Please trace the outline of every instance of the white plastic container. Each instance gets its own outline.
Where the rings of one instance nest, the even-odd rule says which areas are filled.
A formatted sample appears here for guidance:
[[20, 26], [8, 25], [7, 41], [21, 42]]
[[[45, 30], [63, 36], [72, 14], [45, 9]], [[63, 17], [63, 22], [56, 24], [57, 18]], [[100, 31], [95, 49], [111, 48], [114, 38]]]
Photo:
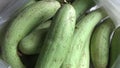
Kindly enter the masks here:
[[120, 0], [94, 0], [98, 5], [99, 6], [104, 8], [110, 17], [115, 23], [116, 27], [120, 26], [120, 21], [119, 23], [120, 18], [119, 13], [120, 15]]

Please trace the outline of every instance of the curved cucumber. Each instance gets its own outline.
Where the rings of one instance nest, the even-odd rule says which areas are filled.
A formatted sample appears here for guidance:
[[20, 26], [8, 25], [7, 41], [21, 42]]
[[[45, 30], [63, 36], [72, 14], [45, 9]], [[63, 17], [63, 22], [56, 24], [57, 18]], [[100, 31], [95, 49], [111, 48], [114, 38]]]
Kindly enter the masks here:
[[68, 54], [61, 67], [62, 68], [78, 68], [80, 60], [81, 55], [87, 39], [90, 37], [93, 30], [96, 25], [100, 20], [106, 16], [106, 15], [103, 11], [99, 10], [95, 11], [91, 13], [86, 16], [80, 21], [78, 22], [76, 26], [76, 31], [75, 29], [74, 33], [71, 45], [71, 49], [70, 49]]
[[40, 53], [37, 63], [35, 68], [59, 68], [61, 65], [67, 54], [68, 50], [70, 46], [70, 44], [74, 30], [75, 26], [76, 17], [74, 8], [69, 4], [66, 4], [62, 6], [56, 14], [51, 25], [45, 40], [44, 43], [43, 47]]
[[20, 51], [25, 54], [30, 55], [34, 54], [38, 54], [43, 44], [43, 42], [49, 27], [50, 27], [51, 21], [51, 20], [46, 22], [42, 24], [41, 24], [34, 30], [28, 35], [24, 38], [21, 40], [19, 47]]
[[118, 27], [115, 31], [112, 38], [111, 42], [110, 55], [110, 68], [113, 66], [111, 65], [113, 65], [120, 54], [120, 27]]
[[56, 12], [60, 7], [60, 3], [56, 1], [47, 2], [43, 1], [38, 1], [40, 2], [35, 3], [29, 7], [25, 9], [22, 13], [20, 13], [12, 23], [7, 32], [5, 36], [4, 44], [2, 48], [2, 56], [5, 61], [13, 67], [11, 68], [24, 68], [24, 66], [21, 61], [17, 53], [17, 46], [21, 39], [27, 35], [30, 31], [42, 22], [43, 22], [51, 18]]
[[91, 38], [91, 48], [90, 46], [91, 50], [91, 57], [93, 64], [94, 67], [97, 68], [107, 68], [108, 61], [109, 55], [109, 50], [110, 36], [112, 32], [115, 27], [115, 26], [112, 21], [113, 20], [108, 19], [107, 20], [100, 24], [96, 27]]

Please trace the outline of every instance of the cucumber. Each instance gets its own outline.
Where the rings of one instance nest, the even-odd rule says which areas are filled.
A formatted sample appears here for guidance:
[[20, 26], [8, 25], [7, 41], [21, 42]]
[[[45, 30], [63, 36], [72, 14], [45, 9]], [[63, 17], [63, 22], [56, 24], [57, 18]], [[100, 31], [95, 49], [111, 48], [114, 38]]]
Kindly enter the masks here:
[[77, 68], [89, 68], [90, 64], [90, 57], [89, 44], [90, 41], [89, 38], [87, 42], [86, 40], [85, 46], [83, 50], [82, 54], [79, 61], [81, 61], [79, 63], [79, 67]]
[[0, 29], [0, 57], [1, 59], [1, 54], [2, 50], [1, 50], [3, 43], [3, 39], [4, 41], [5, 34], [8, 28], [8, 22], [6, 25], [6, 23], [2, 25]]
[[34, 30], [28, 35], [24, 38], [22, 39], [19, 46], [19, 50], [23, 53], [29, 55], [38, 54], [43, 44], [43, 42], [49, 27], [50, 27], [51, 21], [52, 20], [50, 20], [46, 22], [42, 24], [41, 24]]
[[120, 25], [117, 29], [116, 28], [111, 41], [110, 54], [110, 68], [113, 66], [111, 65], [113, 65], [120, 54]]
[[12, 23], [7, 31], [6, 35], [5, 36], [4, 43], [2, 49], [2, 56], [5, 61], [13, 67], [11, 68], [24, 68], [24, 66], [21, 61], [17, 53], [17, 46], [21, 39], [25, 37], [31, 30], [41, 23], [51, 18], [52, 16], [53, 18], [53, 16], [60, 7], [60, 3], [56, 1], [47, 2], [43, 1], [38, 1], [40, 2], [35, 3], [29, 7], [19, 14], [16, 18]]
[[62, 68], [78, 68], [79, 64], [80, 60], [79, 62], [81, 55], [82, 51], [83, 53], [83, 49], [84, 47], [86, 42], [85, 41], [90, 37], [93, 30], [96, 25], [100, 20], [106, 16], [106, 15], [103, 11], [99, 9], [100, 10], [97, 10], [91, 13], [86, 16], [80, 21], [77, 23], [76, 28], [74, 32], [74, 33], [70, 49], [68, 54], [61, 67]]
[[115, 26], [112, 21], [113, 20], [108, 19], [107, 20], [97, 26], [94, 31], [91, 38], [91, 48], [90, 46], [91, 50], [91, 57], [94, 68], [107, 68], [109, 55], [109, 49], [110, 45], [109, 47], [110, 43], [109, 45], [110, 41], [110, 36], [112, 32], [115, 27]]
[[74, 8], [73, 9], [72, 5], [68, 4], [66, 4], [62, 6], [56, 14], [55, 17], [54, 17], [51, 25], [47, 35], [45, 39], [43, 47], [41, 51], [40, 50], [40, 54], [36, 65], [35, 68], [59, 68], [64, 60], [67, 54], [68, 50], [70, 46], [71, 41], [75, 26], [76, 16]]
[[94, 1], [92, 0], [75, 0], [72, 4], [76, 11], [76, 15], [77, 19], [83, 15], [87, 9], [88, 9], [95, 5]]

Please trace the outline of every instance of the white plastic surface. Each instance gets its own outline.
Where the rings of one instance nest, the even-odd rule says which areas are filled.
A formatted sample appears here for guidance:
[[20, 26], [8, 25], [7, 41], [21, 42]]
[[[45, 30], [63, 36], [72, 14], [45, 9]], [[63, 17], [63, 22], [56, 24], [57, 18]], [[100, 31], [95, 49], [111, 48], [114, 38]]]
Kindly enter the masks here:
[[[10, 0], [6, 0], [4, 1], [0, 1], [2, 2], [9, 1], [8, 5], [7, 3], [3, 3], [2, 5], [4, 6], [1, 7], [2, 9], [0, 13], [0, 26], [10, 18], [14, 15], [15, 12], [26, 3], [30, 0], [14, 0], [8, 1]], [[4, 5], [5, 4], [7, 5]], [[4, 7], [4, 8], [3, 9], [3, 7]]]
[[0, 0], [0, 13], [2, 9], [7, 5], [9, 5], [7, 4], [11, 1], [9, 0]]
[[7, 64], [7, 63], [0, 59], [0, 68], [11, 68], [11, 66]]
[[98, 5], [98, 6], [102, 7], [106, 10], [108, 14], [115, 23], [116, 27], [120, 26], [120, 21], [119, 23], [120, 17], [120, 0], [94, 0]]

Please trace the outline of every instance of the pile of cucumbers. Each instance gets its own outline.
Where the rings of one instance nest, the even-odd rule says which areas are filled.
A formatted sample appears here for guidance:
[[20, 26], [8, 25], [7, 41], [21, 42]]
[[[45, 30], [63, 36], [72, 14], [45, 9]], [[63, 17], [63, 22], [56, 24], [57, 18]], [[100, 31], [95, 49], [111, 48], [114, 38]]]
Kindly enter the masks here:
[[0, 32], [0, 51], [1, 49], [0, 57], [12, 67], [10, 68], [90, 68], [92, 63], [93, 67], [94, 68], [111, 68], [114, 63], [120, 54], [120, 27], [116, 28], [113, 22], [110, 18], [105, 18], [108, 16], [106, 12], [103, 9], [99, 8], [93, 11], [88, 12], [92, 7], [96, 5], [94, 1], [90, 0], [41, 0], [43, 1], [35, 0], [30, 0], [28, 3], [18, 10], [18, 14], [5, 25]]

